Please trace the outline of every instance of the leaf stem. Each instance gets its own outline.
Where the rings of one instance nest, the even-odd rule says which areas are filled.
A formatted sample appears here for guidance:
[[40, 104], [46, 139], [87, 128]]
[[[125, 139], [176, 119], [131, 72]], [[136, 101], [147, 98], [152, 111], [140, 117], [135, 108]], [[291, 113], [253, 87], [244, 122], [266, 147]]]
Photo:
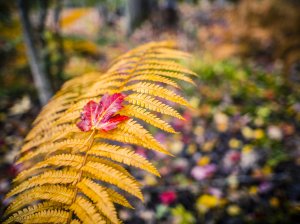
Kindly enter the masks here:
[[[90, 142], [87, 146], [87, 149], [82, 163], [80, 167], [79, 168], [79, 175], [77, 181], [75, 183], [75, 190], [74, 195], [71, 202], [70, 206], [72, 206], [72, 205], [75, 201], [78, 193], [78, 189], [77, 184], [81, 181], [83, 172], [82, 169], [85, 165], [87, 161], [88, 153], [92, 146], [94, 142], [94, 137], [96, 133], [96, 132], [95, 128], [90, 135], [85, 143], [86, 145], [89, 141]], [[71, 223], [73, 214], [73, 212], [74, 211], [70, 210], [69, 217], [68, 216], [67, 224]]]

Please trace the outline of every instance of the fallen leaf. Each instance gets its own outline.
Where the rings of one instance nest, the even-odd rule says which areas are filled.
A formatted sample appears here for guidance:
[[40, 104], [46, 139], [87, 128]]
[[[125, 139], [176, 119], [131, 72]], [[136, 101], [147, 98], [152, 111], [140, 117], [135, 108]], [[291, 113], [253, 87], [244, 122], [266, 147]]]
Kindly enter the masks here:
[[128, 119], [128, 117], [123, 115], [115, 114], [123, 108], [122, 104], [126, 95], [120, 93], [116, 93], [112, 95], [105, 94], [102, 98], [99, 103], [93, 102], [95, 101], [90, 101], [85, 105], [81, 114], [81, 121], [77, 123], [77, 127], [81, 130], [85, 132], [95, 129], [99, 130], [108, 131], [116, 128], [119, 123]]

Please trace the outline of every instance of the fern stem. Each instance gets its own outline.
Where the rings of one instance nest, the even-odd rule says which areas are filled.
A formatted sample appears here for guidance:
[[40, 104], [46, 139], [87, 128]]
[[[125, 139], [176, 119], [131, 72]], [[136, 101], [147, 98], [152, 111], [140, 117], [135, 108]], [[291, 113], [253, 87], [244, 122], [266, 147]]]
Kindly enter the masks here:
[[[94, 137], [96, 133], [96, 129], [94, 129], [91, 134], [87, 139], [86, 143], [85, 144], [89, 142], [90, 141], [89, 145], [88, 146], [85, 154], [84, 159], [80, 167], [79, 168], [80, 172], [77, 180], [75, 184], [75, 188], [74, 197], [73, 196], [72, 201], [70, 205], [71, 207], [72, 205], [75, 201], [78, 193], [78, 189], [77, 185], [81, 180], [83, 172], [82, 169], [85, 165], [87, 161], [88, 153], [92, 146], [94, 142]], [[71, 223], [73, 214], [73, 212], [71, 209], [69, 215], [68, 219], [67, 224]]]

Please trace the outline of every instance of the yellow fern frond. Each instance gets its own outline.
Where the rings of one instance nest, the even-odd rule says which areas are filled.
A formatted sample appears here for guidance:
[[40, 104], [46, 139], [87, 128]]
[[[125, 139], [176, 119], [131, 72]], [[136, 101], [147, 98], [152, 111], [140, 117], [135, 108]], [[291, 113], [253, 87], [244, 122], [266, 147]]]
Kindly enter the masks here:
[[85, 97], [89, 96], [90, 94], [98, 89], [99, 91], [101, 90], [103, 91], [107, 89], [111, 89], [111, 87], [116, 87], [120, 86], [125, 83], [122, 81], [115, 81], [103, 82], [102, 81], [98, 82], [94, 83], [94, 84], [90, 90], [91, 91], [88, 91], [85, 95]]
[[104, 95], [106, 93], [112, 94], [113, 93], [118, 92], [118, 87], [124, 82], [114, 82], [110, 84], [112, 85], [104, 86], [106, 87], [102, 88], [95, 86], [91, 87], [90, 91], [82, 96], [81, 97], [80, 99], [88, 99], [99, 96]]
[[46, 210], [29, 215], [24, 217], [20, 222], [23, 223], [31, 224], [34, 223], [66, 223], [67, 221], [68, 216], [68, 212], [63, 210], [55, 209], [51, 209], [53, 210]]
[[78, 110], [79, 111], [74, 111], [72, 112], [66, 111], [62, 114], [61, 114], [60, 118], [56, 120], [53, 124], [54, 125], [58, 126], [63, 124], [73, 122], [71, 121], [77, 120], [80, 116], [80, 111]]
[[143, 66], [149, 65], [150, 67], [153, 66], [154, 66], [155, 69], [158, 66], [160, 66], [162, 70], [168, 70], [171, 68], [173, 69], [171, 70], [176, 70], [186, 74], [194, 75], [194, 73], [190, 71], [183, 66], [173, 61], [157, 59], [150, 59], [146, 56], [143, 61], [143, 65], [139, 66], [139, 69], [143, 69]]
[[49, 144], [43, 145], [35, 149], [30, 151], [21, 157], [16, 161], [16, 164], [24, 163], [30, 161], [28, 160], [36, 159], [37, 161], [36, 157], [43, 157], [45, 154], [50, 155], [52, 154], [50, 153], [58, 152], [62, 150], [65, 150], [69, 148], [76, 148], [74, 147], [80, 148], [85, 145], [85, 140], [83, 139], [67, 139], [60, 142], [51, 143]]
[[14, 181], [20, 181], [29, 176], [32, 176], [36, 174], [36, 171], [44, 171], [41, 169], [50, 166], [60, 166], [63, 164], [64, 167], [71, 167], [75, 169], [80, 168], [81, 164], [84, 159], [83, 156], [70, 154], [59, 154], [61, 155], [56, 155], [49, 158], [43, 161], [36, 164], [36, 165], [29, 169], [25, 170], [18, 175], [15, 179]]
[[176, 43], [172, 41], [164, 41], [160, 42], [151, 42], [147, 44], [140, 46], [128, 52], [117, 58], [111, 63], [109, 71], [119, 62], [123, 60], [128, 60], [132, 57], [144, 55], [145, 50], [146, 51], [151, 52], [157, 51], [159, 49], [172, 49], [176, 47]]
[[87, 162], [87, 163], [82, 169], [83, 171], [88, 173], [92, 175], [99, 180], [115, 185], [121, 189], [143, 200], [143, 196], [140, 189], [139, 184], [138, 182], [130, 178], [119, 171], [113, 168], [99, 163], [91, 162]]
[[102, 143], [98, 144], [95, 144], [88, 153], [97, 156], [106, 157], [112, 160], [142, 169], [143, 169], [158, 176], [160, 176], [156, 168], [147, 160], [142, 156], [136, 153], [132, 150], [125, 148], [121, 148], [120, 146], [105, 144], [107, 143]]
[[84, 179], [79, 183], [78, 184], [78, 188], [95, 204], [99, 211], [101, 211], [111, 222], [115, 223], [119, 223], [119, 220], [118, 220], [116, 211], [112, 201], [109, 196], [108, 192], [106, 192], [105, 188], [94, 182], [88, 179]]
[[[134, 177], [122, 166], [116, 163], [106, 159], [93, 156], [88, 156], [87, 159], [87, 161], [89, 161], [103, 165], [105, 165], [112, 168], [116, 170], [128, 178], [135, 182], [139, 186], [141, 186], [139, 182], [136, 182]], [[89, 152], [88, 155], [90, 154]]]
[[79, 131], [76, 125], [72, 124], [64, 124], [66, 125], [57, 126], [53, 128], [46, 133], [41, 133], [44, 134], [24, 144], [22, 148], [21, 147], [21, 152], [25, 152], [30, 149], [34, 147], [36, 147], [49, 141], [52, 142], [70, 133], [79, 132]]
[[161, 86], [151, 83], [141, 82], [143, 83], [140, 83], [128, 86], [123, 89], [125, 91], [131, 90], [139, 93], [147, 94], [155, 96], [166, 99], [167, 100], [176, 103], [186, 106], [190, 106], [188, 102], [185, 99], [178, 95], [174, 92], [170, 90], [166, 89]]
[[137, 71], [151, 70], [158, 71], [168, 71], [181, 73], [189, 75], [193, 75], [196, 76], [196, 74], [185, 68], [180, 66], [176, 67], [175, 65], [175, 67], [171, 65], [165, 66], [163, 66], [159, 64], [145, 64], [147, 65], [142, 65], [138, 67]]
[[[176, 60], [180, 60], [190, 58], [190, 55], [184, 52], [168, 48], [167, 49], [167, 46], [163, 47], [149, 49], [145, 49], [148, 51], [146, 57], [149, 58], [153, 59]], [[143, 53], [144, 52], [140, 49], [136, 51], [131, 51], [130, 53], [126, 54], [119, 58], [114, 61], [111, 66], [111, 70], [116, 67], [121, 65], [133, 62], [137, 62], [140, 58], [140, 57]]]
[[[16, 163], [21, 167], [21, 171], [14, 180], [14, 186], [7, 196], [11, 201], [5, 213], [5, 223], [99, 223], [119, 223], [115, 203], [129, 208], [133, 208], [126, 198], [120, 192], [126, 192], [142, 200], [141, 185], [123, 165], [137, 168], [159, 176], [159, 172], [147, 159], [136, 153], [133, 149], [125, 147], [121, 144], [130, 144], [139, 146], [162, 153], [171, 155], [153, 136], [148, 130], [149, 125], [171, 133], [176, 133], [172, 126], [162, 119], [161, 114], [184, 120], [178, 111], [168, 104], [189, 107], [189, 103], [180, 94], [180, 81], [193, 84], [191, 76], [196, 75], [178, 62], [189, 57], [188, 54], [175, 49], [175, 44], [171, 40], [163, 42], [152, 42], [136, 48], [115, 59], [104, 73], [93, 72], [68, 80], [43, 109], [33, 123], [33, 127], [26, 137]], [[105, 131], [98, 128], [99, 123], [93, 124], [91, 129], [79, 128], [76, 124], [83, 122], [85, 115], [82, 111], [86, 105], [98, 105], [103, 109], [101, 102], [104, 94], [113, 94], [125, 97], [115, 119], [123, 119], [121, 123]], [[98, 122], [105, 122], [101, 114]]]
[[[58, 98], [57, 100], [50, 101], [49, 104], [51, 106], [45, 106], [42, 111], [41, 113], [34, 122], [34, 126], [43, 120], [44, 120], [44, 117], [50, 117], [55, 116], [55, 114], [68, 108], [70, 103], [71, 104], [74, 100], [74, 98], [67, 98], [63, 97], [63, 96], [60, 98], [64, 98], [66, 99], [62, 99]], [[75, 96], [76, 97], [78, 94], [75, 95]], [[72, 95], [74, 95], [73, 93]]]
[[153, 81], [163, 83], [176, 88], [180, 88], [180, 86], [174, 81], [169, 79], [162, 76], [152, 74], [152, 75], [147, 74], [145, 75], [141, 75], [131, 78], [130, 81]]
[[194, 83], [191, 78], [179, 72], [175, 72], [155, 70], [143, 70], [141, 71], [137, 71], [136, 74], [141, 76], [144, 75], [156, 75], [165, 76], [171, 78], [173, 78], [187, 82], [191, 84], [195, 84]]
[[[79, 170], [84, 159], [84, 157], [80, 155], [66, 154], [61, 154], [59, 155], [53, 156], [47, 159], [46, 160], [36, 164], [36, 165], [29, 169], [25, 170], [16, 177], [15, 181], [20, 181], [30, 176], [35, 175], [39, 172], [43, 172], [43, 168], [45, 168], [51, 166], [61, 167], [63, 163], [64, 168], [65, 167], [70, 167], [75, 170]], [[103, 159], [101, 158], [93, 157], [89, 157], [88, 156], [87, 161], [91, 161], [100, 165], [102, 164], [112, 168], [116, 170], [126, 176], [130, 179], [134, 180], [134, 179], [126, 169], [119, 165], [108, 160]]]
[[94, 204], [87, 200], [81, 196], [77, 196], [76, 200], [75, 201], [70, 207], [71, 210], [76, 214], [78, 218], [82, 220], [86, 223], [94, 223], [105, 224], [104, 220], [101, 216], [97, 210], [97, 209]]
[[96, 72], [90, 72], [74, 78], [65, 82], [62, 87], [60, 91], [58, 93], [57, 92], [53, 98], [54, 99], [59, 96], [65, 94], [62, 94], [63, 91], [76, 88], [84, 88], [85, 86], [89, 86], [103, 74]]
[[30, 189], [24, 193], [22, 193], [17, 196], [15, 201], [8, 207], [7, 212], [8, 214], [14, 212], [23, 207], [29, 202], [43, 200], [47, 200], [51, 199], [51, 202], [53, 202], [65, 204], [69, 205], [72, 201], [72, 197], [74, 193], [74, 189], [65, 186], [57, 185], [44, 185], [42, 186], [38, 186], [34, 188]]
[[121, 113], [121, 114], [126, 115], [130, 117], [135, 117], [141, 120], [158, 128], [167, 132], [174, 133], [176, 133], [174, 129], [166, 122], [162, 120], [156, 116], [152, 113], [148, 111], [143, 108], [133, 105], [127, 105], [123, 110]]
[[98, 134], [97, 137], [127, 143], [129, 143], [142, 146], [148, 149], [150, 149], [170, 155], [173, 155], [165, 149], [159, 142], [157, 142], [149, 132], [136, 122], [132, 120], [130, 120], [121, 124], [120, 124], [118, 129], [114, 130], [110, 132]]
[[[79, 100], [71, 106], [69, 107], [71, 108], [67, 108], [69, 109], [65, 111], [66, 114], [71, 113], [75, 111], [79, 112], [84, 106], [85, 105], [90, 101], [92, 100], [93, 101], [99, 101], [101, 97], [94, 97], [92, 98], [87, 99], [85, 98]], [[74, 123], [74, 120], [73, 121]]]
[[172, 56], [172, 58], [184, 59], [185, 58], [189, 58], [192, 56], [189, 54], [175, 49], [163, 47], [159, 47], [161, 48], [156, 48], [153, 50], [152, 51], [153, 53], [161, 55], [168, 55]]
[[[186, 59], [190, 58], [190, 55], [180, 51], [173, 50], [169, 50], [166, 48], [162, 49], [158, 49], [149, 51], [148, 55], [147, 53], [147, 58], [151, 59], [155, 59], [172, 60], [179, 60]], [[138, 61], [140, 55], [134, 55], [132, 56], [122, 57], [122, 62], [126, 64], [126, 62]], [[120, 65], [120, 63], [117, 64]]]
[[79, 175], [78, 172], [73, 171], [69, 170], [65, 169], [67, 170], [50, 170], [44, 173], [37, 176], [35, 176], [23, 182], [16, 187], [11, 190], [7, 195], [7, 197], [11, 197], [33, 187], [39, 186], [47, 184], [68, 184], [73, 183], [77, 180]]
[[70, 224], [81, 224], [81, 223], [78, 219], [75, 219], [71, 220]]
[[132, 104], [134, 104], [159, 113], [168, 115], [183, 120], [184, 118], [174, 109], [173, 108], [150, 96], [145, 94], [131, 94], [125, 98], [125, 100]]
[[4, 224], [14, 223], [18, 222], [21, 223], [23, 222], [25, 217], [33, 214], [36, 213], [40, 212], [44, 210], [48, 210], [58, 208], [60, 205], [63, 209], [63, 206], [62, 206], [57, 203], [47, 201], [45, 202], [40, 203], [30, 206], [29, 206], [17, 212], [10, 216], [10, 218], [5, 221]]
[[115, 203], [123, 206], [129, 208], [133, 209], [132, 205], [130, 204], [126, 198], [117, 192], [110, 188], [106, 188], [104, 187], [107, 192], [108, 193], [111, 200]]

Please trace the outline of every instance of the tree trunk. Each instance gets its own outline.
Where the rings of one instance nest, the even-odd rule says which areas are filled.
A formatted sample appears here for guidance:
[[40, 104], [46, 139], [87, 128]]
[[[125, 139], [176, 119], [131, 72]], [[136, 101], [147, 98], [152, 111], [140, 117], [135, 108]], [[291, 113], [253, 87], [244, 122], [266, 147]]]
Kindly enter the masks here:
[[157, 0], [146, 0], [140, 1], [142, 0], [126, 0], [126, 34], [127, 36], [131, 35], [135, 28], [141, 24], [144, 20], [148, 18], [150, 14], [153, 7], [157, 4]]
[[52, 73], [55, 78], [56, 76], [56, 82], [52, 82], [54, 83], [54, 89], [56, 90], [61, 86], [63, 78], [63, 72], [65, 64], [65, 59], [64, 55], [65, 55], [64, 47], [63, 38], [61, 34], [61, 29], [60, 18], [63, 7], [63, 0], [56, 0], [55, 2], [53, 24], [54, 22], [54, 38], [57, 44], [57, 50], [56, 48], [57, 54], [60, 56], [54, 62], [55, 64], [54, 69], [55, 67], [55, 71]]
[[49, 79], [47, 76], [43, 62], [40, 57], [38, 50], [35, 45], [33, 32], [30, 21], [28, 11], [28, 7], [31, 2], [24, 0], [17, 0], [18, 6], [23, 33], [24, 42], [26, 47], [26, 52], [29, 62], [33, 77], [34, 82], [37, 90], [39, 99], [41, 104], [44, 105], [46, 104], [53, 94]]

